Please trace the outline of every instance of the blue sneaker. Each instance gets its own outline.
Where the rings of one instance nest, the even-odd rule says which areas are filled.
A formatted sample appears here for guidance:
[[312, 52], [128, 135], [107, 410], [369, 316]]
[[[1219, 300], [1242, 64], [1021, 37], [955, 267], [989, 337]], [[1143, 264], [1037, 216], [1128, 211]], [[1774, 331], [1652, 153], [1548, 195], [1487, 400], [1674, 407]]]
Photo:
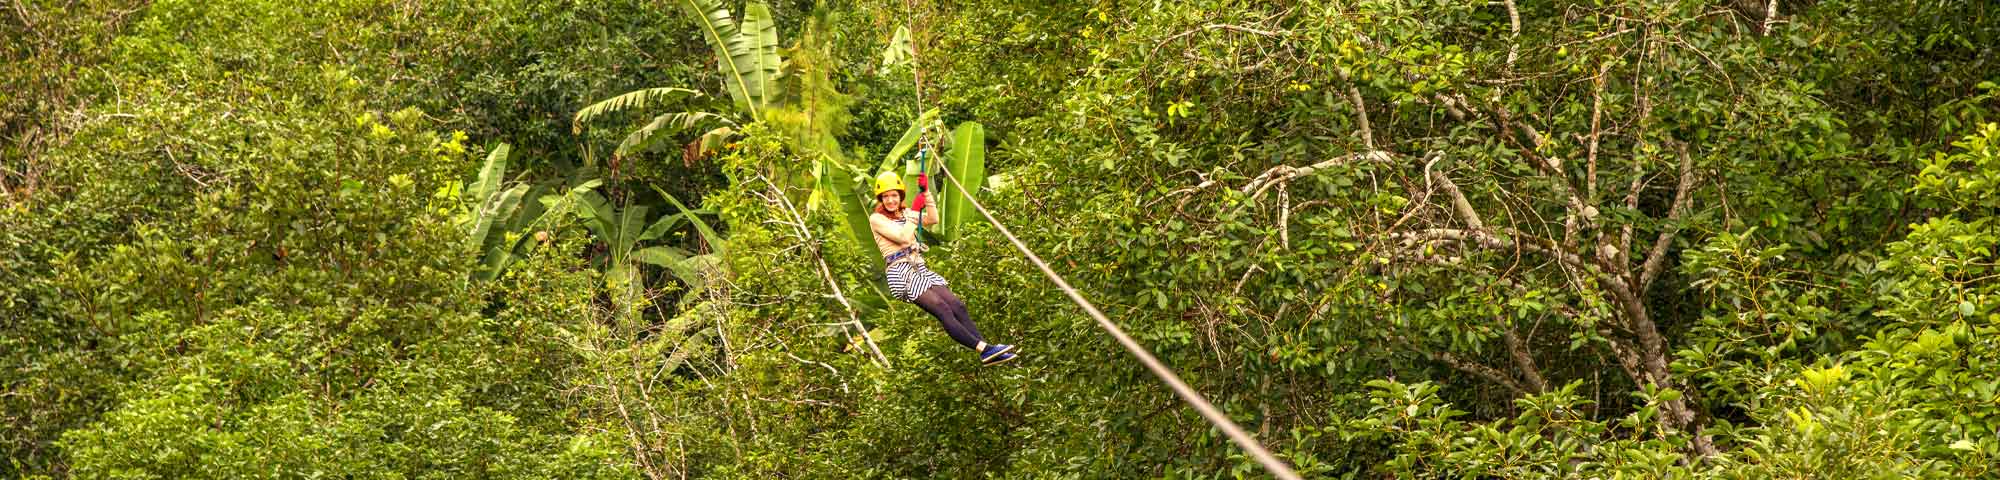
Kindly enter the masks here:
[[996, 344], [989, 345], [980, 354], [981, 362], [987, 365], [993, 365], [1005, 362], [1013, 359], [1017, 356], [1011, 352], [1017, 347], [1011, 345]]
[[996, 364], [1004, 364], [1019, 357], [1013, 352], [1003, 352], [992, 358], [988, 358], [988, 360], [982, 360], [982, 364], [986, 364], [986, 366], [996, 366]]

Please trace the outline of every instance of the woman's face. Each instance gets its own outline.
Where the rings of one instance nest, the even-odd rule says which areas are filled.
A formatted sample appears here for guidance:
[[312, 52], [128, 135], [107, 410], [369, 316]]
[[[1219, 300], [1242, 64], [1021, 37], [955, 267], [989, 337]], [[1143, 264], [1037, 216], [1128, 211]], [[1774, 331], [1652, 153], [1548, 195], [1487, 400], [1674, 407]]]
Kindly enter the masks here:
[[891, 190], [880, 195], [879, 200], [886, 210], [895, 211], [901, 210], [902, 192], [898, 190]]

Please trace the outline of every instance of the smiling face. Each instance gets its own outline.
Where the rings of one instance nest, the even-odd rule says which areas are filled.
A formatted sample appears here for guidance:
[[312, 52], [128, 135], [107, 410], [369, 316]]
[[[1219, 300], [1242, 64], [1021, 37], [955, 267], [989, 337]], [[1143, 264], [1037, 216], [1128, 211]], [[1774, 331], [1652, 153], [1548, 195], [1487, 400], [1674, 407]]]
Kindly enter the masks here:
[[902, 210], [902, 191], [898, 190], [891, 190], [884, 192], [878, 196], [878, 201], [882, 209], [893, 212]]

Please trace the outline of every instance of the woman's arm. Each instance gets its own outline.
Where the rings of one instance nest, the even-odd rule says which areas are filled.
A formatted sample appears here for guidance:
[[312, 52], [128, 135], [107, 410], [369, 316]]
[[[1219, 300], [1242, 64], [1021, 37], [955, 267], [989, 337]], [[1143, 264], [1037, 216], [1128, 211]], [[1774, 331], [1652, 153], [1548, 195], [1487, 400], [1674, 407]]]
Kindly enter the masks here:
[[934, 204], [930, 207], [923, 211], [921, 218], [922, 225], [931, 226], [937, 224], [939, 221], [939, 210]]
[[908, 245], [915, 242], [915, 225], [900, 225], [881, 214], [870, 214], [871, 229], [877, 234], [899, 245]]

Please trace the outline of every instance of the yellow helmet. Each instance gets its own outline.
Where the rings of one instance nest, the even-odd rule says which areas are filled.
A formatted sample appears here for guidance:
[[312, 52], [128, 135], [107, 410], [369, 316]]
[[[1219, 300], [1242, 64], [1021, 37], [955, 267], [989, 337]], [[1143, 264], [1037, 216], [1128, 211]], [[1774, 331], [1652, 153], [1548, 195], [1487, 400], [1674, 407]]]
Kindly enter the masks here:
[[874, 188], [874, 195], [879, 196], [887, 191], [896, 190], [907, 191], [905, 184], [898, 174], [891, 170], [886, 170], [875, 177]]

